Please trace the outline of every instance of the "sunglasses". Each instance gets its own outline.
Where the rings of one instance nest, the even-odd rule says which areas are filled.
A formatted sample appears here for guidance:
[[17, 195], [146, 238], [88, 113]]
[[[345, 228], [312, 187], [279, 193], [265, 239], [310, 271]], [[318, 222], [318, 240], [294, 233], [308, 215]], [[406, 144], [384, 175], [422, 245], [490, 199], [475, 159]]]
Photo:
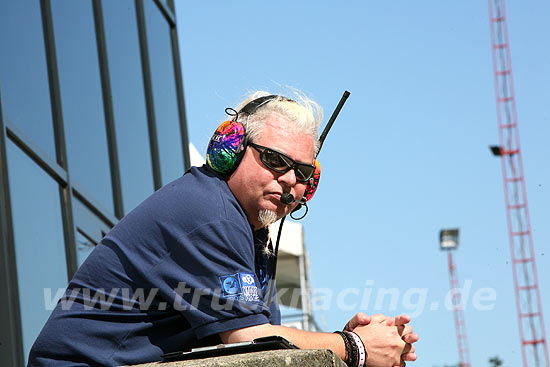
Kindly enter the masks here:
[[308, 182], [315, 172], [315, 166], [308, 164], [297, 162], [285, 154], [267, 147], [259, 145], [249, 142], [248, 144], [258, 151], [260, 154], [260, 159], [265, 166], [274, 171], [280, 173], [285, 173], [292, 169], [295, 171], [296, 180], [300, 182]]

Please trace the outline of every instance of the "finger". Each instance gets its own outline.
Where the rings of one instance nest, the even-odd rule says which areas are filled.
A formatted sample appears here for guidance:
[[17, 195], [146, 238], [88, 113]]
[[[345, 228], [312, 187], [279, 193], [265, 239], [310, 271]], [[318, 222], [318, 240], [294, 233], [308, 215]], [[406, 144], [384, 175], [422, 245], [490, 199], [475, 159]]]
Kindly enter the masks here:
[[412, 334], [413, 332], [413, 330], [411, 326], [409, 325], [397, 325], [397, 327], [399, 334], [403, 337], [406, 335]]
[[348, 322], [344, 328], [344, 330], [351, 331], [353, 331], [357, 326], [362, 325], [366, 325], [370, 323], [371, 321], [371, 317], [370, 317], [365, 314], [361, 312], [359, 312]]
[[411, 353], [414, 353], [415, 351], [415, 347], [412, 345], [407, 343], [404, 348], [402, 352], [402, 356], [403, 355]]
[[414, 346], [408, 343], [406, 343], [403, 349], [401, 354], [414, 353]]
[[411, 344], [416, 342], [420, 339], [419, 338], [418, 334], [414, 333], [410, 334], [403, 335], [403, 338], [402, 338], [406, 343], [410, 343]]
[[417, 355], [414, 353], [409, 353], [402, 355], [402, 359], [405, 361], [415, 361], [417, 359]]
[[378, 322], [387, 326], [393, 326], [395, 323], [395, 318], [381, 314], [377, 314], [371, 317], [371, 322]]
[[409, 323], [411, 319], [410, 316], [406, 315], [399, 315], [395, 317], [395, 324], [398, 325], [402, 325], [407, 324]]
[[362, 312], [360, 312], [356, 315], [357, 317], [357, 321], [358, 321], [360, 325], [365, 325], [370, 323], [371, 321], [371, 317]]
[[357, 326], [369, 324], [371, 320], [371, 318], [365, 314], [361, 312], [357, 314], [345, 325], [344, 330], [351, 331], [353, 331]]
[[382, 314], [376, 314], [371, 317], [371, 322], [377, 322], [381, 323], [384, 322], [389, 319], [389, 317]]

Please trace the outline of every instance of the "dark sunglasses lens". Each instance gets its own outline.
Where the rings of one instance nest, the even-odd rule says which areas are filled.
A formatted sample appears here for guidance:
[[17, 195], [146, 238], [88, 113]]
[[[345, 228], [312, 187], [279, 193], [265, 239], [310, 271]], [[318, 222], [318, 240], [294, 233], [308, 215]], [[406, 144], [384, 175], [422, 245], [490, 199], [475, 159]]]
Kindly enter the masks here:
[[282, 172], [288, 170], [292, 166], [292, 162], [288, 162], [288, 159], [287, 159], [279, 153], [266, 148], [263, 153], [263, 162], [270, 168], [274, 170]]
[[311, 166], [305, 165], [296, 165], [294, 168], [296, 175], [296, 179], [303, 182], [307, 181], [313, 176], [315, 169], [316, 168]]

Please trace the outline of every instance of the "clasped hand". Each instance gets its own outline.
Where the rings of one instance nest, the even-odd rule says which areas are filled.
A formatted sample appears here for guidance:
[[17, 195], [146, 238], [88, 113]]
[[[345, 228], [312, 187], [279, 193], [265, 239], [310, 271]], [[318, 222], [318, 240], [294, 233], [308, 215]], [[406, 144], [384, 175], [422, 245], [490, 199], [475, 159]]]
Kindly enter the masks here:
[[344, 330], [355, 332], [362, 339], [368, 354], [367, 367], [388, 367], [405, 366], [405, 361], [415, 361], [417, 358], [413, 344], [419, 339], [418, 335], [414, 333], [412, 327], [408, 324], [411, 318], [407, 315], [401, 315], [394, 317], [390, 317], [380, 314], [369, 316], [361, 312], [353, 317], [346, 325]]

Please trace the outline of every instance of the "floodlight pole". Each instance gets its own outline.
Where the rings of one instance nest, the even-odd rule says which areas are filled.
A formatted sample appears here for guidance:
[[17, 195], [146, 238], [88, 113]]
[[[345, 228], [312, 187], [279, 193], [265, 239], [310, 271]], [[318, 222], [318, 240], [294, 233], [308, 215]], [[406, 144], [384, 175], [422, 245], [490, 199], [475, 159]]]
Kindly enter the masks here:
[[459, 285], [458, 276], [455, 264], [454, 264], [452, 252], [457, 249], [459, 241], [459, 228], [449, 228], [440, 230], [440, 250], [447, 251], [448, 257], [448, 263], [450, 286], [450, 290], [452, 297], [452, 304], [455, 323], [455, 330], [457, 338], [459, 357], [459, 367], [471, 367], [469, 349], [465, 324], [464, 309], [464, 305], [462, 302], [462, 292], [459, 292]]
[[465, 323], [464, 312], [463, 310], [464, 306], [461, 302], [462, 294], [456, 291], [459, 289], [459, 284], [458, 277], [452, 254], [453, 250], [448, 250], [448, 260], [450, 284], [450, 290], [452, 293], [452, 301], [458, 347], [459, 357], [459, 367], [470, 367], [471, 365]]

